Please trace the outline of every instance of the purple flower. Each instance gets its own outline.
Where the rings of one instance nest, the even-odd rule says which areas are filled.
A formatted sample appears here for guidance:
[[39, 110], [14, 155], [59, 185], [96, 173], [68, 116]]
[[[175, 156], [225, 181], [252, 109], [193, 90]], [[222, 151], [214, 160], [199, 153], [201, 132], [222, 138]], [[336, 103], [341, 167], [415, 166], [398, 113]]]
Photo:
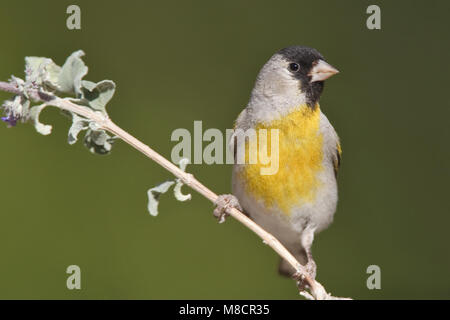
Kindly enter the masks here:
[[8, 123], [9, 128], [10, 127], [12, 127], [16, 126], [16, 125], [18, 118], [16, 118], [12, 115], [8, 115], [7, 117], [1, 117], [1, 120], [7, 123]]

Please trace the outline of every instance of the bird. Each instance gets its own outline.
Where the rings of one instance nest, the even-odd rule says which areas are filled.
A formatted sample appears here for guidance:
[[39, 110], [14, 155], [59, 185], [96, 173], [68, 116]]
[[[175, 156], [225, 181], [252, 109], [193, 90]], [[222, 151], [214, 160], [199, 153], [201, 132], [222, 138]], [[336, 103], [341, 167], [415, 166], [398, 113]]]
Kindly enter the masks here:
[[[262, 67], [257, 77], [247, 105], [238, 116], [229, 144], [233, 150], [235, 160], [232, 171], [232, 194], [225, 194], [218, 197], [214, 214], [221, 222], [225, 220], [227, 208], [234, 207], [242, 211], [254, 221], [277, 238], [306, 269], [310, 277], [315, 279], [317, 267], [312, 255], [312, 245], [315, 234], [325, 229], [332, 223], [338, 200], [337, 175], [341, 161], [342, 150], [337, 133], [321, 109], [319, 101], [324, 88], [324, 81], [340, 72], [328, 63], [320, 52], [313, 48], [302, 46], [290, 46], [277, 51]], [[278, 167], [276, 173], [263, 175], [261, 169], [266, 165], [259, 161], [255, 163], [246, 163], [253, 152], [258, 156], [259, 148], [252, 149], [248, 147], [252, 138], [239, 139], [235, 133], [255, 130], [257, 136], [261, 129], [269, 130], [278, 129]], [[281, 275], [295, 277], [296, 271], [287, 261], [281, 259], [278, 270]], [[246, 161], [236, 161], [237, 152], [241, 147], [244, 152]]]

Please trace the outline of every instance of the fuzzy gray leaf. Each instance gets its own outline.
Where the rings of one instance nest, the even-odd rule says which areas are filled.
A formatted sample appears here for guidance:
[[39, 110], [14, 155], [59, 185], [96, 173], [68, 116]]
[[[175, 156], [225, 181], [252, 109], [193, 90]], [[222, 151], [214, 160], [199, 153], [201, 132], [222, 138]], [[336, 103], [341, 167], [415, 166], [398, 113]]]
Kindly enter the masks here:
[[62, 68], [58, 78], [59, 90], [66, 93], [74, 93], [78, 96], [81, 95], [81, 81], [83, 77], [87, 74], [88, 70], [87, 66], [84, 63], [81, 58], [85, 53], [81, 50], [72, 53], [67, 59]]
[[83, 80], [81, 84], [82, 84], [82, 90], [81, 88], [83, 98], [88, 101], [88, 104], [92, 109], [106, 113], [105, 107], [114, 94], [115, 90], [115, 83], [110, 80], [104, 80], [97, 83], [92, 82]]
[[147, 193], [148, 195], [148, 209], [149, 213], [153, 216], [157, 216], [158, 214], [158, 210], [159, 198], [161, 194], [166, 193], [169, 189], [175, 182], [173, 181], [167, 181], [153, 188], [149, 189]]
[[111, 151], [112, 145], [115, 139], [107, 134], [104, 130], [96, 130], [88, 129], [88, 130], [84, 139], [84, 143], [87, 148], [93, 153], [95, 153], [103, 155], [107, 154]]
[[[191, 199], [191, 194], [183, 194], [181, 191], [182, 185], [183, 187], [183, 182], [179, 178], [175, 180], [176, 182], [176, 184], [174, 188], [174, 194], [175, 198], [179, 201], [186, 201]], [[180, 160], [179, 165], [180, 169], [185, 172], [186, 170], [187, 164], [189, 163], [189, 159], [185, 158], [184, 158]]]
[[50, 89], [54, 90], [59, 88], [58, 84], [58, 80], [61, 68], [52, 61], [52, 59], [41, 57], [25, 57], [26, 67], [25, 71], [26, 75], [26, 81], [29, 85], [34, 87], [38, 86], [43, 85]]
[[30, 108], [29, 114], [29, 118], [33, 123], [35, 127], [36, 131], [43, 135], [47, 135], [51, 133], [52, 127], [51, 125], [47, 125], [43, 124], [39, 121], [39, 116], [41, 112], [46, 106], [45, 104], [41, 104], [43, 105], [34, 106]]
[[176, 179], [176, 184], [174, 188], [174, 195], [177, 200], [183, 202], [191, 199], [192, 198], [191, 194], [183, 194], [181, 191], [181, 187], [184, 185], [180, 179]]
[[78, 135], [82, 130], [84, 130], [88, 129], [89, 125], [89, 121], [86, 119], [79, 116], [75, 114], [72, 114], [72, 124], [69, 130], [68, 135], [68, 143], [71, 145], [75, 143], [76, 143]]

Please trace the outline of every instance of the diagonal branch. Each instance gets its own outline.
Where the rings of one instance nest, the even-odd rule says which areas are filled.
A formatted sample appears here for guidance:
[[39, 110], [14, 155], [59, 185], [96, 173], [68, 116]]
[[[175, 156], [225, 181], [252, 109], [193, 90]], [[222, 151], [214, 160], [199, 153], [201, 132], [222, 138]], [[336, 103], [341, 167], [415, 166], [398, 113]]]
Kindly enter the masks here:
[[[78, 105], [67, 99], [62, 98], [44, 93], [36, 89], [29, 89], [26, 94], [35, 101], [45, 102], [48, 106], [54, 106], [64, 110], [72, 112], [91, 120], [95, 121], [100, 128], [109, 132], [115, 135], [149, 158], [157, 163], [170, 172], [184, 183], [199, 193], [212, 202], [215, 203], [218, 197], [215, 193], [198, 181], [192, 174], [185, 172], [145, 144], [115, 124], [106, 116], [89, 108]], [[310, 293], [305, 291], [299, 292], [308, 299], [324, 300], [325, 299], [341, 299], [330, 295], [320, 283], [311, 278], [308, 274], [306, 270], [284, 246], [271, 234], [266, 231], [236, 208], [229, 208], [226, 212], [255, 233], [281, 257], [287, 261], [297, 272], [297, 274], [309, 287]], [[24, 92], [19, 88], [10, 83], [4, 82], [0, 82], [0, 91], [4, 91], [20, 95]]]

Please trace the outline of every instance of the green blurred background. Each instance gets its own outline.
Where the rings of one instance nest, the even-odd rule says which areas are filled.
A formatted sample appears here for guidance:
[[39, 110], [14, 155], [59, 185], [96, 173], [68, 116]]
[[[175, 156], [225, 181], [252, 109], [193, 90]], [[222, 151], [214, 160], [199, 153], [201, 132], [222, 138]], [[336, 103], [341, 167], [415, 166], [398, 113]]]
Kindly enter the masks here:
[[[275, 51], [288, 45], [301, 44], [318, 48], [341, 73], [328, 82], [320, 104], [341, 137], [344, 153], [339, 180], [340, 200], [334, 224], [316, 238], [313, 249], [318, 266], [318, 279], [332, 293], [361, 299], [400, 298], [450, 298], [449, 225], [450, 221], [449, 188], [450, 171], [448, 79], [449, 25], [450, 3], [446, 1], [298, 1], [195, 1], [191, 2], [109, 1], [3, 1], [0, 6], [0, 25], [2, 32], [0, 79], [7, 80], [11, 74], [23, 77], [24, 56], [33, 55], [50, 57], [60, 65], [73, 50], [84, 49], [91, 82], [110, 78], [117, 83], [117, 91], [109, 106], [110, 116], [122, 127], [168, 158], [175, 143], [170, 141], [171, 132], [178, 127], [193, 130], [193, 120], [202, 120], [204, 128], [231, 129], [234, 119], [246, 104], [258, 70]], [[223, 299], [299, 299], [293, 282], [277, 275], [278, 256], [251, 232], [231, 218], [220, 226], [212, 216], [213, 205], [196, 193], [190, 203], [179, 203], [170, 195], [163, 196], [158, 217], [151, 217], [146, 210], [148, 189], [170, 178], [170, 174], [125, 144], [118, 142], [109, 156], [91, 155], [81, 143], [71, 147], [65, 142], [70, 122], [50, 107], [42, 116], [43, 122], [54, 125], [52, 136], [37, 135], [31, 125], [19, 125], [12, 130], [0, 125], [1, 165], [0, 250], [0, 298], [117, 299]], [[216, 193], [230, 193], [231, 166], [226, 165], [190, 165], [189, 170]], [[366, 8], [370, 3], [381, 6], [382, 29], [374, 32], [366, 28]], [[66, 28], [66, 7], [77, 3], [81, 8], [82, 30], [70, 31]], [[82, 271], [82, 290], [66, 289], [66, 266], [78, 264]], [[381, 290], [368, 290], [366, 268], [373, 263], [381, 267]], [[1, 101], [10, 96], [1, 92]]]

